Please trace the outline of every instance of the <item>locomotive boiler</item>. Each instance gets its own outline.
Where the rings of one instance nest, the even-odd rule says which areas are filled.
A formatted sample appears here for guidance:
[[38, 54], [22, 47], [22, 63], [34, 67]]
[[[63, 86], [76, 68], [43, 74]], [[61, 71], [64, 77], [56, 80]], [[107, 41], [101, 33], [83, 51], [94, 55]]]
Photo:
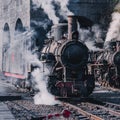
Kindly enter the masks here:
[[78, 20], [77, 16], [69, 16], [68, 19], [68, 24], [64, 23], [61, 23], [52, 27], [51, 34], [49, 37], [49, 39], [45, 41], [45, 44], [43, 49], [41, 53], [41, 61], [43, 61], [43, 65], [45, 65], [49, 67], [50, 73], [48, 83], [48, 88], [52, 94], [59, 96], [65, 97], [72, 96], [76, 95], [85, 96], [89, 95], [93, 90], [95, 85], [94, 84], [94, 75], [88, 73], [88, 68], [87, 68], [89, 52], [87, 47], [79, 40], [79, 34], [77, 30], [77, 24], [78, 24], [77, 20]]
[[98, 56], [97, 62], [101, 64], [102, 65], [98, 67], [98, 70], [101, 72], [98, 72], [99, 74], [100, 75], [96, 74], [96, 76], [100, 76], [96, 79], [101, 82], [101, 84], [105, 86], [109, 86], [113, 87], [120, 88], [120, 41], [117, 41], [113, 40], [115, 41], [110, 41], [104, 44], [106, 44], [105, 47], [106, 45], [104, 52], [103, 51], [99, 57]]

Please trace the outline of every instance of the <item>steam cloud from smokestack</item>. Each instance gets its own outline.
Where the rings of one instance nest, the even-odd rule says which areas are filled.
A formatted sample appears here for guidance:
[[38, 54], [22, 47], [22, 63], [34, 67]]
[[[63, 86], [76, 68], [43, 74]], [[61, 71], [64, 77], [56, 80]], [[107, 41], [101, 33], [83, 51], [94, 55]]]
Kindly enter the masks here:
[[112, 15], [112, 20], [110, 24], [110, 26], [107, 33], [105, 42], [107, 42], [115, 39], [116, 40], [120, 40], [120, 3], [118, 4], [117, 4], [114, 10], [114, 13]]
[[[33, 0], [33, 4], [35, 5], [34, 9], [39, 8], [39, 7], [43, 8], [45, 13], [48, 15], [49, 19], [53, 21], [53, 24], [58, 24], [60, 19], [56, 14], [55, 5], [56, 4], [59, 5], [60, 9], [59, 12], [60, 10], [59, 14], [65, 18], [67, 19], [68, 18], [65, 16], [69, 15], [73, 15], [72, 11], [71, 13], [67, 6], [69, 2], [69, 0], [64, 0], [64, 2], [60, 0], [43, 0], [45, 1], [41, 0]], [[54, 2], [55, 4], [53, 4]]]
[[81, 28], [77, 31], [79, 31], [79, 40], [85, 43], [89, 50], [92, 51], [100, 51], [103, 50], [95, 46], [95, 43], [103, 43], [103, 39], [102, 38], [103, 34], [101, 29], [99, 25], [93, 25], [91, 29], [83, 29]]

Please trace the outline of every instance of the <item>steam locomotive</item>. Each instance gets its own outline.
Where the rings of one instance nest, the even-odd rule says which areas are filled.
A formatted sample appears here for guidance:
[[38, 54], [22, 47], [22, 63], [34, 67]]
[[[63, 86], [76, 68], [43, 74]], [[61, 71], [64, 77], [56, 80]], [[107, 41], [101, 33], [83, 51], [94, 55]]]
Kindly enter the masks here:
[[111, 41], [105, 43], [105, 48], [103, 52], [99, 54], [99, 56], [97, 58], [96, 63], [97, 63], [95, 67], [94, 68], [95, 78], [99, 83], [100, 81], [100, 84], [104, 86], [108, 86], [118, 88], [120, 88], [120, 41], [111, 40]]
[[[43, 49], [41, 53], [41, 62], [42, 60], [44, 66], [49, 66], [50, 72], [48, 83], [48, 88], [51, 93], [55, 95], [64, 97], [73, 96], [87, 96], [92, 93], [93, 90], [95, 86], [95, 83], [94, 74], [89, 73], [88, 70], [88, 61], [89, 51], [87, 47], [79, 40], [79, 33], [77, 32], [78, 22], [77, 24], [78, 18], [75, 16], [69, 16], [68, 19], [68, 24], [64, 23], [61, 23], [53, 26], [49, 36], [49, 39], [45, 41], [45, 44]], [[67, 31], [69, 33], [66, 35]]]

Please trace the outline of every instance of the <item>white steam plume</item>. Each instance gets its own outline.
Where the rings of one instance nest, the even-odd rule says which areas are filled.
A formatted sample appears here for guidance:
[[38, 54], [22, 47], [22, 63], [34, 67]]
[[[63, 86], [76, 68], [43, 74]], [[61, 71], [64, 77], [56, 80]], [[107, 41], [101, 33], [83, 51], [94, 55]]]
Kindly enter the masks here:
[[48, 92], [47, 88], [47, 84], [48, 80], [49, 71], [46, 66], [44, 69], [44, 72], [43, 69], [43, 64], [38, 60], [40, 59], [38, 59], [36, 54], [32, 55], [34, 54], [31, 54], [31, 52], [28, 52], [28, 54], [27, 58], [32, 61], [31, 63], [34, 67], [34, 65], [39, 67], [35, 69], [32, 73], [33, 78], [32, 80], [36, 83], [35, 88], [39, 90], [39, 92], [34, 96], [34, 100], [35, 104], [43, 104], [50, 105], [59, 104], [60, 102], [55, 100], [55, 97]]
[[56, 16], [55, 9], [52, 3], [54, 1], [52, 0], [33, 0], [33, 2], [36, 6], [37, 8], [42, 7], [43, 8], [45, 13], [47, 13], [48, 16], [50, 20], [52, 20], [54, 24], [58, 24], [59, 20], [60, 19]]
[[73, 15], [72, 11], [71, 13], [67, 6], [69, 2], [69, 0], [63, 0], [65, 1], [57, 0], [43, 0], [45, 1], [41, 0], [33, 0], [33, 4], [34, 4], [36, 8], [34, 9], [41, 7], [43, 8], [45, 13], [47, 13], [48, 16], [50, 20], [52, 20], [54, 24], [58, 24], [60, 19], [59, 18], [58, 16], [57, 18], [55, 7], [53, 3], [53, 2], [57, 4], [58, 6], [59, 4], [60, 9], [60, 13], [58, 13], [64, 17], [64, 18], [68, 18], [65, 16], [69, 15]]
[[37, 26], [45, 28], [43, 29], [45, 30], [49, 27], [47, 26], [51, 24], [49, 20], [48, 19], [44, 19], [44, 21], [39, 21], [33, 20], [30, 22]]
[[39, 93], [37, 93], [34, 97], [35, 104], [41, 104], [52, 105], [60, 103], [54, 99], [56, 98], [48, 92], [47, 87], [47, 81], [49, 73], [48, 69], [46, 68], [44, 72], [42, 70], [42, 65], [40, 69], [38, 68], [34, 70], [32, 74], [34, 78], [36, 83], [37, 83], [36, 86], [37, 89], [39, 89]]
[[116, 40], [120, 40], [120, 3], [118, 4], [117, 4], [114, 10], [116, 11], [112, 14], [112, 20], [110, 24], [110, 26], [107, 33], [105, 42], [106, 42], [116, 39]]
[[113, 39], [120, 40], [120, 13], [116, 12], [112, 14], [112, 23], [111, 21], [109, 29], [107, 33], [106, 40], [104, 41], [108, 42], [106, 41], [111, 41]]
[[[27, 44], [26, 47], [27, 45], [27, 48], [31, 47], [31, 42], [30, 41], [31, 37], [36, 33], [32, 30], [30, 30], [25, 32], [17, 31], [16, 31], [14, 35], [16, 35], [14, 37], [14, 41], [13, 41], [11, 46], [9, 46], [9, 50], [7, 51], [9, 51], [9, 55], [11, 55], [12, 52], [16, 52], [19, 54], [23, 54], [21, 55], [24, 56], [26, 54], [22, 52], [26, 49], [25, 48], [24, 44]], [[16, 50], [17, 48], [17, 51]]]
[[102, 38], [103, 34], [103, 32], [99, 25], [96, 24], [92, 26], [92, 31], [94, 35], [93, 37], [95, 38], [93, 38], [96, 42], [103, 43], [104, 42]]
[[[20, 64], [25, 64], [29, 63], [33, 65], [33, 66], [37, 66], [38, 68], [34, 70], [32, 74], [33, 78], [31, 82], [32, 83], [36, 84], [35, 85], [34, 87], [38, 89], [39, 91], [40, 92], [36, 94], [34, 98], [35, 104], [44, 104], [51, 105], [58, 104], [59, 102], [55, 100], [54, 96], [49, 93], [47, 89], [47, 80], [49, 73], [48, 69], [45, 66], [45, 72], [42, 72], [43, 68], [43, 66], [41, 62], [40, 62], [36, 53], [32, 53], [32, 51], [29, 51], [28, 48], [31, 47], [31, 39], [30, 39], [33, 35], [34, 37], [35, 32], [31, 30], [32, 31], [27, 31], [23, 33], [22, 34], [19, 30], [19, 32], [17, 32], [16, 37], [17, 40], [14, 41], [11, 48], [9, 48], [9, 52], [10, 51], [14, 51], [15, 54], [16, 49], [17, 47], [17, 55], [19, 55], [14, 57], [16, 57], [20, 56], [22, 53], [22, 61], [17, 61], [17, 66], [24, 66]], [[26, 47], [23, 48], [23, 44], [25, 44]], [[9, 54], [10, 56], [11, 52]], [[24, 59], [24, 63], [23, 61]]]
[[101, 51], [103, 50], [99, 48], [95, 46], [95, 45], [94, 41], [87, 41], [85, 42], [86, 46], [90, 49], [88, 50], [97, 51]]
[[60, 0], [54, 0], [57, 1], [60, 5], [60, 13], [66, 20], [68, 15], [73, 15], [73, 13], [69, 10], [67, 6], [69, 2], [69, 0], [64, 0], [64, 2], [63, 2]]
[[32, 83], [35, 83], [34, 89], [36, 90], [36, 89], [40, 91], [34, 96], [34, 100], [35, 104], [40, 104], [51, 105], [60, 104], [60, 102], [54, 99], [56, 98], [48, 92], [47, 87], [48, 79], [49, 71], [45, 65], [44, 68], [44, 72], [43, 70], [43, 66], [42, 62], [40, 62], [37, 55], [36, 54], [32, 54], [31, 51], [27, 51], [26, 58], [27, 61], [30, 62], [33, 66], [37, 66], [32, 73]]
[[99, 43], [103, 42], [102, 35], [102, 31], [99, 26], [100, 25], [95, 25], [93, 26], [92, 26], [91, 30], [89, 29], [81, 29], [80, 27], [79, 32], [79, 40], [85, 43], [89, 50], [96, 51], [100, 51], [101, 49], [95, 46], [95, 42]]
[[42, 104], [51, 105], [60, 104], [60, 102], [56, 100], [55, 101], [55, 97], [49, 93], [47, 89], [47, 85], [48, 79], [49, 71], [45, 65], [44, 68], [44, 73], [43, 70], [43, 65], [38, 58], [37, 54], [34, 53], [33, 55], [31, 51], [27, 51], [27, 53], [25, 57], [26, 61], [30, 62], [33, 66], [37, 66], [36, 70], [35, 68], [34, 71], [33, 70], [32, 74], [33, 77], [32, 82], [35, 83], [35, 89], [37, 89], [40, 91], [34, 96], [34, 100], [35, 104]]

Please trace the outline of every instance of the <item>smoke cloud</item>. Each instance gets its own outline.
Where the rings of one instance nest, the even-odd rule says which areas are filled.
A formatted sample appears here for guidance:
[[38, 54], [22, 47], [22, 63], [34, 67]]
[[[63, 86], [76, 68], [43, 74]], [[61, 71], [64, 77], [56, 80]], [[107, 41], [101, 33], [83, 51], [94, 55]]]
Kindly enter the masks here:
[[[32, 81], [33, 82], [34, 80], [35, 84], [34, 89], [36, 89], [40, 91], [34, 96], [34, 100], [35, 104], [43, 104], [50, 105], [59, 104], [60, 102], [55, 100], [55, 97], [48, 92], [47, 87], [48, 79], [49, 71], [45, 65], [43, 69], [43, 63], [39, 61], [38, 56], [35, 54], [31, 54], [31, 53], [29, 50], [26, 58], [30, 61], [33, 66], [37, 66], [36, 70], [35, 68], [34, 71], [32, 73], [33, 78]], [[43, 70], [44, 68], [44, 72]]]
[[55, 8], [52, 3], [54, 1], [52, 0], [43, 0], [45, 1], [41, 0], [33, 0], [33, 2], [36, 6], [38, 9], [38, 7], [42, 7], [43, 8], [45, 13], [47, 13], [48, 16], [50, 20], [52, 20], [54, 24], [57, 24], [59, 22], [59, 18], [57, 17], [55, 12]]
[[45, 31], [46, 29], [47, 31], [48, 26], [51, 24], [49, 20], [48, 19], [44, 19], [44, 21], [40, 21], [32, 20], [31, 23], [32, 24], [36, 25], [34, 26], [43, 27]]
[[[32, 89], [36, 89], [40, 91], [34, 96], [34, 100], [35, 104], [41, 104], [52, 105], [60, 103], [60, 102], [55, 100], [54, 96], [49, 93], [47, 89], [47, 83], [49, 72], [49, 71], [46, 66], [43, 73], [43, 65], [38, 58], [38, 56], [34, 50], [32, 52], [31, 49], [30, 49], [32, 45], [31, 37], [34, 37], [35, 33], [36, 34], [34, 30], [27, 30], [24, 32], [17, 31], [15, 34], [15, 39], [12, 45], [9, 49], [8, 51], [10, 51], [9, 54], [10, 57], [13, 52], [14, 54], [14, 67], [16, 71], [22, 74], [21, 71], [23, 72], [23, 66], [25, 66], [29, 64], [33, 66], [34, 66], [38, 67], [31, 73], [33, 77], [32, 77], [31, 81], [26, 81], [31, 83], [29, 83], [29, 84], [31, 87], [35, 87]], [[30, 85], [32, 83], [34, 84], [32, 85]]]
[[120, 40], [120, 33], [119, 35], [120, 31], [120, 13], [116, 12], [112, 14], [112, 22], [110, 23], [110, 27], [109, 27], [106, 37], [106, 41], [105, 39], [106, 43], [108, 41], [114, 40], [112, 39]]
[[100, 48], [95, 46], [95, 43], [103, 43], [103, 39], [102, 38], [103, 34], [101, 29], [99, 25], [93, 25], [91, 29], [84, 29], [80, 28], [79, 31], [79, 40], [85, 43], [89, 50], [92, 51], [100, 51], [101, 49]]
[[34, 97], [35, 104], [43, 104], [52, 105], [60, 103], [54, 99], [56, 98], [48, 92], [47, 87], [47, 81], [49, 73], [49, 71], [46, 67], [44, 73], [42, 70], [42, 65], [40, 69], [38, 68], [34, 70], [32, 74], [36, 83], [37, 83], [36, 86], [37, 89], [39, 89], [39, 93], [37, 93]]
[[69, 0], [64, 0], [64, 2], [63, 2], [60, 0], [54, 0], [59, 3], [60, 7], [60, 8], [59, 12], [60, 10], [60, 15], [64, 17], [64, 19], [68, 20], [67, 19], [68, 14], [69, 15], [73, 15], [73, 13], [69, 10], [67, 6], [68, 6], [69, 2]]
[[[36, 9], [40, 7], [44, 9], [44, 12], [48, 15], [49, 19], [53, 21], [53, 24], [58, 24], [60, 20], [60, 18], [56, 15], [59, 14], [65, 18], [68, 18], [65, 16], [69, 15], [73, 15], [72, 11], [71, 13], [67, 6], [69, 2], [69, 0], [64, 0], [64, 2], [60, 0], [43, 0], [45, 1], [41, 0], [33, 0], [33, 2], [34, 6], [35, 4], [34, 9]], [[56, 13], [55, 6], [56, 3], [59, 7], [59, 13]]]
[[114, 13], [112, 15], [112, 20], [110, 24], [110, 26], [107, 33], [105, 42], [107, 42], [115, 39], [116, 40], [120, 40], [120, 3], [118, 4], [117, 4], [114, 10]]
[[95, 46], [95, 42], [93, 41], [85, 41], [86, 46], [87, 46], [90, 51], [101, 51], [103, 50]]
[[[50, 105], [59, 104], [60, 102], [55, 100], [55, 97], [49, 93], [47, 89], [47, 85], [48, 79], [49, 71], [45, 65], [43, 69], [43, 63], [38, 59], [38, 55], [36, 53], [32, 53], [32, 52], [28, 50], [26, 56], [24, 56], [26, 61], [30, 63], [31, 65], [36, 67], [32, 73], [31, 73], [33, 77], [32, 77], [31, 81], [32, 80], [31, 82], [35, 84], [35, 86], [33, 86], [36, 91], [36, 89], [40, 91], [34, 96], [34, 100], [35, 104], [43, 104]], [[44, 68], [44, 72], [43, 70]]]

